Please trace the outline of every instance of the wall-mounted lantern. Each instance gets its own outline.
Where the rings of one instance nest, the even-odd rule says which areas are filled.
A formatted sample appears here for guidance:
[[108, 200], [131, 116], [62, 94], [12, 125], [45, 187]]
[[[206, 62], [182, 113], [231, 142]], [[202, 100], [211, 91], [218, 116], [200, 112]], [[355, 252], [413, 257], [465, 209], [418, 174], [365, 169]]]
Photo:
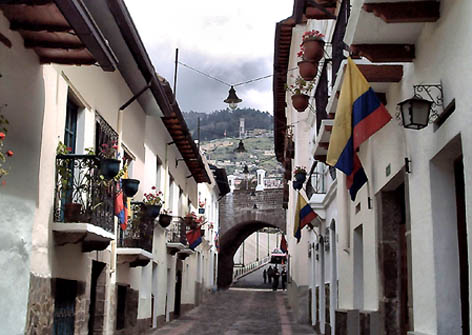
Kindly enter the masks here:
[[413, 129], [417, 130], [425, 128], [429, 123], [434, 121], [438, 116], [440, 111], [443, 107], [443, 99], [442, 84], [426, 84], [424, 85], [414, 85], [414, 94], [412, 98], [403, 101], [398, 104], [400, 110], [400, 114], [404, 127], [408, 129]]

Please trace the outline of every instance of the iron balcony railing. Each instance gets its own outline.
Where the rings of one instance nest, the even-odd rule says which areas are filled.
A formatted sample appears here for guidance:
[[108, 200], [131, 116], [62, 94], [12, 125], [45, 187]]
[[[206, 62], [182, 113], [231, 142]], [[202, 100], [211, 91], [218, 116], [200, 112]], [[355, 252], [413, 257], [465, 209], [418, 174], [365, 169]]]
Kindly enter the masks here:
[[187, 228], [182, 219], [180, 218], [173, 218], [173, 222], [171, 224], [168, 228], [168, 242], [175, 243], [180, 243], [184, 245], [187, 245], [187, 241], [186, 234]]
[[140, 203], [131, 203], [130, 219], [129, 219], [125, 230], [123, 231], [121, 226], [119, 230], [118, 247], [127, 248], [140, 248], [149, 252], [152, 253], [152, 249], [154, 225], [154, 220], [144, 216], [144, 206]]
[[100, 227], [109, 232], [114, 232], [114, 203], [115, 183], [112, 181], [105, 181], [100, 178], [100, 163], [99, 158], [94, 155], [79, 155], [72, 154], [68, 155], [56, 155], [56, 178], [55, 201], [55, 222], [79, 222], [90, 223]]

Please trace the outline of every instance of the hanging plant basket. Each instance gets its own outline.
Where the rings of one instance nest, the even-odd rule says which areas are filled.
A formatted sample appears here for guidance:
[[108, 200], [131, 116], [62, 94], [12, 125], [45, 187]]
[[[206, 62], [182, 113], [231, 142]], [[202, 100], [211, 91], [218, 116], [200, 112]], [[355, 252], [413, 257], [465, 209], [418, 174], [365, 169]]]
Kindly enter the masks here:
[[303, 186], [303, 182], [296, 180], [295, 179], [292, 183], [293, 188], [296, 190], [301, 190]]
[[172, 216], [167, 214], [161, 214], [159, 217], [159, 224], [164, 228], [168, 227], [170, 224], [172, 220]]
[[145, 205], [145, 214], [147, 218], [154, 219], [159, 215], [161, 207], [161, 205]]
[[297, 173], [294, 175], [295, 179], [296, 180], [302, 183], [304, 183], [306, 180], [306, 173]]
[[125, 195], [130, 198], [134, 196], [137, 192], [139, 188], [140, 181], [136, 179], [122, 179], [122, 188]]
[[308, 38], [303, 41], [304, 53], [304, 60], [307, 60], [317, 62], [323, 57], [324, 53], [324, 48], [325, 42], [322, 40], [318, 38]]
[[120, 169], [120, 160], [117, 159], [105, 158], [100, 160], [100, 172], [104, 177], [104, 178], [109, 180], [115, 177], [118, 173]]
[[294, 94], [296, 95], [292, 95], [292, 104], [295, 109], [299, 112], [304, 112], [308, 106], [309, 104], [309, 96], [304, 94]]
[[315, 77], [318, 71], [318, 62], [307, 60], [302, 60], [297, 63], [297, 64], [299, 68], [299, 72], [302, 78], [307, 81], [312, 81]]
[[64, 206], [64, 222], [79, 222], [82, 208], [82, 205], [79, 203], [66, 203]]

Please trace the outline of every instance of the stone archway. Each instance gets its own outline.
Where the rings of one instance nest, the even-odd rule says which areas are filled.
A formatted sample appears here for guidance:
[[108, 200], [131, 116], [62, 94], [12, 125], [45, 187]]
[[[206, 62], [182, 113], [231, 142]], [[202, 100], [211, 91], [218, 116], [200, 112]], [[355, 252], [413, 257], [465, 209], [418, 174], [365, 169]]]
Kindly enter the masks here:
[[225, 196], [220, 203], [220, 249], [218, 259], [218, 288], [226, 288], [231, 285], [233, 276], [233, 257], [239, 247], [245, 239], [255, 232], [263, 228], [268, 227], [277, 228], [284, 232], [286, 231], [286, 215], [283, 206], [283, 189], [270, 189], [258, 192], [253, 192], [249, 190], [237, 190]]

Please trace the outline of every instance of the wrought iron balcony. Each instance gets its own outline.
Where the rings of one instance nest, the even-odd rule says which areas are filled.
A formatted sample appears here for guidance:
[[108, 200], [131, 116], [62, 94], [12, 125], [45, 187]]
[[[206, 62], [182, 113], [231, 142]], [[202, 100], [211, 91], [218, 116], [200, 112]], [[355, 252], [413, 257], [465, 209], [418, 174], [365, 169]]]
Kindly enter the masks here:
[[184, 245], [187, 245], [187, 241], [186, 234], [187, 228], [183, 221], [179, 218], [175, 219], [173, 219], [173, 223], [169, 226], [168, 231], [168, 242], [173, 243], [180, 243]]
[[154, 225], [154, 220], [147, 218], [143, 215], [143, 208], [141, 203], [131, 203], [131, 209], [132, 217], [128, 222], [125, 232], [121, 228], [119, 229], [120, 235], [118, 241], [118, 247], [127, 248], [139, 248], [152, 253], [152, 249]]
[[55, 222], [72, 222], [89, 223], [100, 227], [109, 232], [113, 233], [114, 229], [114, 205], [115, 183], [112, 181], [105, 181], [100, 178], [100, 161], [98, 157], [94, 155], [56, 155], [56, 162], [55, 216]]

